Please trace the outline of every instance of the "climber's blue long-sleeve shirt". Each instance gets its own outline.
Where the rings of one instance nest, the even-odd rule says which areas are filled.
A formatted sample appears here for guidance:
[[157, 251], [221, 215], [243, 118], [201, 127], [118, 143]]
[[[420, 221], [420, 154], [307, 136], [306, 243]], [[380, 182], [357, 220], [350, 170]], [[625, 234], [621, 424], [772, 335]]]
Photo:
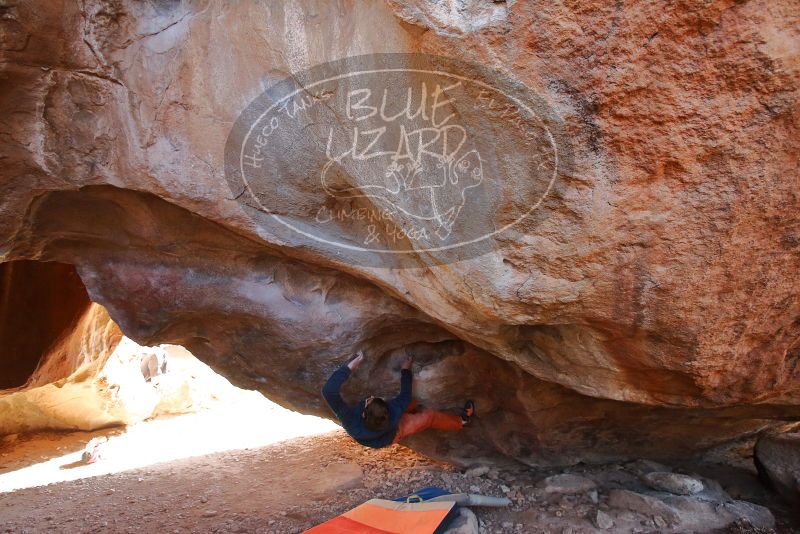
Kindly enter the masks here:
[[375, 432], [368, 429], [364, 426], [363, 414], [365, 407], [365, 399], [354, 406], [349, 406], [340, 395], [341, 388], [352, 372], [345, 364], [332, 374], [322, 389], [323, 396], [350, 436], [359, 443], [367, 447], [378, 448], [386, 447], [392, 443], [396, 434], [400, 418], [407, 408], [411, 400], [412, 378], [412, 371], [404, 369], [401, 372], [401, 389], [399, 394], [387, 402], [390, 419], [389, 429], [384, 432]]

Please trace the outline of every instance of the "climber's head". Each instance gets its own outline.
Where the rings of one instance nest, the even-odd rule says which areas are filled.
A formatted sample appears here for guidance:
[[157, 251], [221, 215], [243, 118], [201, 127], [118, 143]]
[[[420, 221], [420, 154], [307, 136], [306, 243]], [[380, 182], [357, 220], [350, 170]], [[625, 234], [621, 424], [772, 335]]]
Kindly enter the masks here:
[[365, 406], [363, 414], [364, 424], [369, 431], [380, 432], [387, 430], [389, 425], [390, 419], [388, 406], [386, 402], [383, 398], [371, 396], [365, 400]]

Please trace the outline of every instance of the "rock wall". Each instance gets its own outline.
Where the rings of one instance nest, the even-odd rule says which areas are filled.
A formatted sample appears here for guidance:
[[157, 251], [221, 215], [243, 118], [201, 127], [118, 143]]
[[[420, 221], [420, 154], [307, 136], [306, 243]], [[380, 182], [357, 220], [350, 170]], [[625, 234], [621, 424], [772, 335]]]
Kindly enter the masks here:
[[[153, 417], [195, 412], [217, 406], [220, 399], [230, 400], [245, 393], [234, 387], [180, 346], [144, 347], [123, 336], [118, 326], [100, 304], [90, 303], [67, 332], [37, 357], [38, 365], [23, 386], [0, 390], [0, 436], [17, 434], [45, 430], [95, 430], [111, 426], [130, 425]], [[141, 364], [144, 355], [159, 352], [167, 362], [163, 373], [146, 380]], [[33, 328], [37, 318], [28, 316]]]
[[91, 430], [126, 422], [124, 415], [126, 410], [115, 401], [114, 392], [109, 383], [99, 375], [123, 335], [102, 306], [90, 303], [87, 309], [82, 313], [72, 329], [41, 355], [39, 365], [23, 387], [0, 390], [0, 435], [43, 429], [72, 429]]
[[[91, 304], [85, 289], [73, 265], [49, 262], [23, 261], [0, 263], [0, 282], [2, 289], [0, 300], [0, 364], [3, 372], [0, 376], [0, 390], [22, 386], [29, 380], [44, 356], [59, 342], [72, 333], [81, 317]], [[70, 363], [65, 362], [66, 373], [59, 376], [50, 376], [51, 381], [62, 378], [75, 369]]]
[[[143, 344], [180, 343], [239, 385], [256, 389], [294, 409], [331, 416], [317, 393], [329, 372], [356, 350], [365, 348], [371, 359], [350, 394], [392, 390], [401, 353], [417, 352], [416, 395], [429, 405], [456, 407], [467, 396], [477, 398], [482, 417], [457, 450], [446, 436], [422, 436], [413, 446], [451, 458], [501, 452], [531, 463], [560, 463], [634, 456], [665, 457], [681, 455], [800, 416], [800, 192], [798, 112], [800, 8], [791, 1], [712, 2], [701, 6], [603, 3], [541, 5], [523, 2], [412, 2], [138, 3], [121, 1], [31, 3], [2, 8], [0, 131], [3, 168], [0, 178], [0, 259], [54, 260], [75, 265], [93, 300], [104, 305], [125, 333]], [[535, 220], [496, 234], [482, 254], [452, 263], [423, 252], [359, 263], [276, 230], [230, 190], [225, 174], [225, 143], [239, 114], [272, 83], [314, 65], [354, 55], [400, 52], [455, 57], [496, 70], [512, 81], [516, 97], [533, 95], [548, 108], [571, 150]], [[263, 194], [290, 207], [303, 206], [306, 193], [276, 183]], [[280, 168], [288, 184], [306, 172], [302, 153]], [[498, 136], [497, 151], [514, 155], [517, 145]], [[525, 181], [510, 168], [492, 179]], [[507, 126], [499, 116], [488, 124], [501, 133]]]

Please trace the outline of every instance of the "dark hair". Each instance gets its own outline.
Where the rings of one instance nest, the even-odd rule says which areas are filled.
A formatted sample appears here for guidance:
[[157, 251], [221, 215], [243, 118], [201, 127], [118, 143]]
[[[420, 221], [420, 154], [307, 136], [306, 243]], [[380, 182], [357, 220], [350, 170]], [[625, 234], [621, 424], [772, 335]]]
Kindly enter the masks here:
[[364, 424], [367, 429], [374, 432], [381, 432], [387, 430], [389, 425], [389, 412], [387, 403], [384, 399], [376, 397], [366, 407], [364, 413]]

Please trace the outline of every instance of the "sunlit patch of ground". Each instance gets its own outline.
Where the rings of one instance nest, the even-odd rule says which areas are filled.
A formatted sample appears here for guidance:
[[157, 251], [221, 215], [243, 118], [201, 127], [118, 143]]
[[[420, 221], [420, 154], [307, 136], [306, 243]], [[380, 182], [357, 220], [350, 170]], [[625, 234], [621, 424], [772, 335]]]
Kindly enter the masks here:
[[[189, 398], [195, 402], [194, 413], [163, 417], [122, 428], [95, 432], [49, 433], [20, 437], [10, 436], [0, 440], [0, 493], [18, 489], [130, 470], [157, 463], [237, 449], [256, 448], [292, 438], [329, 432], [339, 427], [327, 420], [300, 414], [280, 407], [257, 392], [238, 389], [183, 349], [172, 347], [170, 353], [168, 374], [157, 379], [187, 382], [193, 390]], [[101, 459], [92, 464], [81, 463], [81, 452], [90, 438], [107, 435], [109, 441], [103, 445]]]

